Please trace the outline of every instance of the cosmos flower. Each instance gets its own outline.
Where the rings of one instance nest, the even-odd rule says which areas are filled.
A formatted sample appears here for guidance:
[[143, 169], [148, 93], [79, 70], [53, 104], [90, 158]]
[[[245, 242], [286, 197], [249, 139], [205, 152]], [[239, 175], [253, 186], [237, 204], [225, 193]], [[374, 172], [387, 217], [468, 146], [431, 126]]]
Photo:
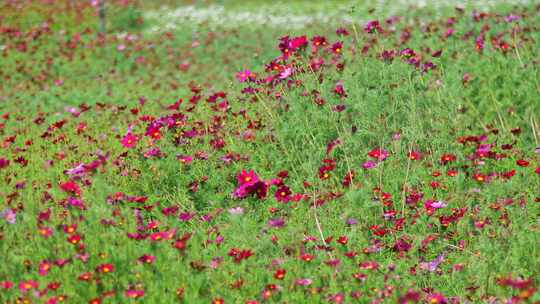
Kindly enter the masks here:
[[135, 147], [138, 141], [138, 137], [137, 137], [130, 132], [125, 135], [124, 136], [121, 141], [122, 146], [126, 148], [130, 148]]
[[256, 79], [255, 78], [255, 74], [253, 73], [248, 69], [241, 71], [236, 74], [236, 79], [240, 82], [244, 82], [252, 80]]
[[375, 148], [368, 152], [368, 156], [369, 156], [379, 161], [383, 161], [387, 158], [389, 154], [387, 150], [381, 149], [379, 148]]
[[376, 167], [377, 167], [377, 163], [376, 163], [373, 161], [367, 161], [362, 164], [362, 168], [367, 169], [372, 169]]
[[7, 223], [12, 224], [16, 224], [16, 213], [10, 208], [6, 208], [0, 212], [0, 217], [4, 219]]
[[301, 279], [297, 279], [295, 282], [296, 285], [304, 286], [308, 286], [312, 284], [312, 279], [307, 278], [303, 278]]
[[280, 228], [284, 226], [285, 224], [285, 220], [282, 218], [273, 218], [268, 221], [268, 225], [271, 227], [276, 228]]
[[233, 215], [242, 215], [244, 213], [244, 209], [243, 208], [238, 206], [239, 207], [235, 207], [228, 209], [228, 212]]

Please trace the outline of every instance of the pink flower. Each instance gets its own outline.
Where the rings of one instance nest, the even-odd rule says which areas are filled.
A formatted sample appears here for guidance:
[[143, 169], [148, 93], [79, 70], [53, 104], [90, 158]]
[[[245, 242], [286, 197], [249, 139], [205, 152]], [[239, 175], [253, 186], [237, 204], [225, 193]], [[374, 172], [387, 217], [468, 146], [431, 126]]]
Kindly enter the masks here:
[[21, 292], [24, 293], [25, 293], [32, 289], [37, 289], [38, 287], [38, 282], [31, 280], [27, 280], [19, 283], [18, 287]]
[[228, 212], [233, 215], [240, 215], [244, 214], [244, 209], [241, 207], [236, 207], [228, 209]]
[[138, 137], [134, 135], [130, 132], [129, 132], [122, 138], [121, 143], [125, 148], [130, 148], [134, 147], [137, 143], [138, 141]]
[[1, 281], [0, 284], [0, 288], [1, 288], [5, 290], [10, 289], [12, 288], [14, 284], [10, 281]]
[[242, 186], [247, 184], [252, 185], [259, 181], [259, 179], [254, 170], [250, 170], [248, 173], [244, 168], [237, 176], [237, 181], [239, 186]]
[[299, 279], [294, 282], [298, 285], [303, 286], [308, 286], [312, 284], [312, 280], [308, 278], [301, 278], [303, 279]]
[[432, 293], [426, 299], [428, 303], [437, 304], [447, 304], [448, 302], [445, 297], [441, 294], [437, 293]]
[[139, 262], [145, 264], [151, 264], [155, 261], [156, 257], [151, 255], [150, 255], [145, 254], [138, 258], [138, 260]]
[[48, 273], [51, 268], [52, 264], [48, 261], [44, 260], [45, 261], [41, 261], [39, 264], [38, 272], [40, 276], [44, 276], [48, 274]]
[[279, 77], [280, 79], [284, 79], [290, 76], [291, 74], [292, 76], [293, 69], [290, 67], [285, 68], [283, 71], [280, 72]]
[[427, 200], [424, 205], [426, 209], [438, 209], [443, 208], [447, 206], [447, 204], [442, 201], [439, 201]]
[[236, 74], [236, 79], [240, 82], [245, 82], [251, 80], [252, 80], [255, 78], [255, 74], [250, 71], [251, 70], [246, 69], [246, 70], [241, 71]]
[[125, 296], [128, 298], [138, 298], [143, 297], [145, 293], [144, 290], [130, 289], [129, 289], [125, 291]]
[[187, 165], [191, 164], [193, 160], [193, 158], [192, 156], [184, 155], [177, 155], [177, 158], [182, 164]]

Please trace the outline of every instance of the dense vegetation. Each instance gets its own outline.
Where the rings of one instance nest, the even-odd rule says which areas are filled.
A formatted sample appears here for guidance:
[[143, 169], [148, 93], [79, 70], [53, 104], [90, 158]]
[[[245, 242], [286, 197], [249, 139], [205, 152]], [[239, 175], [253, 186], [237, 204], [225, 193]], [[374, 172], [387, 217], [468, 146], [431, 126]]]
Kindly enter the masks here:
[[[375, 7], [344, 1], [302, 1], [269, 5], [259, 1], [230, 1], [224, 6], [201, 4], [197, 6], [161, 9], [151, 2], [109, 1], [106, 33], [99, 33], [95, 1], [8, 1], [0, 3], [0, 252], [0, 301], [8, 303], [274, 303], [540, 303], [540, 121], [539, 46], [540, 6], [499, 4], [489, 7]], [[256, 10], [262, 7], [283, 19], [260, 20]], [[166, 25], [171, 17], [189, 14], [193, 17]], [[208, 15], [217, 8], [217, 19]]]

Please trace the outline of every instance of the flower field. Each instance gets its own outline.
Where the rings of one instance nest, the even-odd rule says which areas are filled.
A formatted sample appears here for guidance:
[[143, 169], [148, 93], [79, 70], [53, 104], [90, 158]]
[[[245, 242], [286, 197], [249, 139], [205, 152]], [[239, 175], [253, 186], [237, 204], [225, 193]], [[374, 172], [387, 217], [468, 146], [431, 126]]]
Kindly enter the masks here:
[[250, 303], [540, 303], [540, 135], [540, 4], [530, 1], [377, 1], [260, 1], [153, 1], [107, 0], [106, 32], [99, 31], [99, 1], [44, 0], [26, 1], [0, 1], [0, 253], [0, 303]]

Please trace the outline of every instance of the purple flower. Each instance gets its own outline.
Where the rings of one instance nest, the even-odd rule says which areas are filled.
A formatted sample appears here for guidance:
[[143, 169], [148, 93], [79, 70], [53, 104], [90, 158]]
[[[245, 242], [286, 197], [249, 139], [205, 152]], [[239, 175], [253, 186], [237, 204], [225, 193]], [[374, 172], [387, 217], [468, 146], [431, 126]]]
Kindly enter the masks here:
[[366, 161], [366, 162], [362, 164], [362, 167], [367, 170], [370, 169], [374, 168], [378, 165], [375, 162], [371, 161]]
[[179, 220], [186, 222], [191, 220], [195, 215], [194, 213], [184, 212], [179, 215]]
[[419, 264], [419, 268], [422, 270], [432, 272], [436, 271], [438, 267], [444, 260], [444, 254], [442, 254], [433, 260], [429, 262], [423, 262]]
[[16, 222], [16, 214], [11, 208], [7, 208], [0, 212], [0, 216], [4, 218], [9, 224], [15, 224]]
[[68, 175], [82, 175], [87, 172], [86, 171], [86, 170], [83, 163], [82, 163], [77, 166], [73, 168], [65, 170], [64, 173]]
[[437, 258], [433, 260], [428, 263], [428, 270], [430, 271], [434, 271], [438, 268], [439, 264], [443, 262], [444, 260], [444, 255], [442, 254], [437, 257]]
[[272, 227], [280, 228], [284, 226], [285, 222], [283, 218], [274, 218], [269, 220], [268, 223], [269, 226]]
[[509, 14], [511, 15], [509, 15], [505, 17], [505, 21], [509, 23], [512, 22], [517, 21], [521, 19], [521, 17], [517, 15]]
[[346, 224], [350, 226], [358, 224], [358, 221], [356, 219], [352, 218], [348, 218], [346, 222]]
[[71, 206], [76, 207], [82, 210], [85, 210], [86, 208], [82, 200], [77, 198], [69, 197], [67, 200], [68, 204]]

